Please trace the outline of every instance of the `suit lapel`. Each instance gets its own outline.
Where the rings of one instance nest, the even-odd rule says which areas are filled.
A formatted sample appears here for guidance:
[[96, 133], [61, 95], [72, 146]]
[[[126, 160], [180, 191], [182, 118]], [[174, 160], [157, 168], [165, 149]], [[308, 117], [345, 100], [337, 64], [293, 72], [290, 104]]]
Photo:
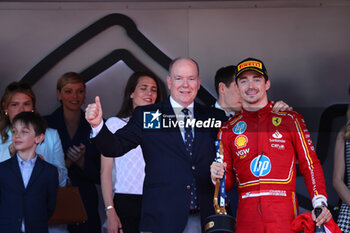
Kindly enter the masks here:
[[11, 166], [10, 166], [12, 171], [13, 171], [14, 174], [17, 179], [17, 180], [20, 185], [21, 189], [22, 189], [26, 188], [24, 186], [23, 179], [21, 173], [20, 168], [18, 164], [17, 155], [15, 155], [11, 158]]
[[43, 165], [43, 160], [39, 157], [37, 157], [33, 170], [28, 183], [27, 188], [28, 189], [32, 183], [34, 183], [38, 177], [39, 177], [44, 166]]

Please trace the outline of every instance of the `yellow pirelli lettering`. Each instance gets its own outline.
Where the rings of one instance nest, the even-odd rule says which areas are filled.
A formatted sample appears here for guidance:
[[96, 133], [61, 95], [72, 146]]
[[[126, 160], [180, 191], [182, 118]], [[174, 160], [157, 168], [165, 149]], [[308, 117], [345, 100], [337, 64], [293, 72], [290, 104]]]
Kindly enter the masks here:
[[238, 66], [238, 71], [239, 71], [244, 68], [247, 67], [255, 67], [261, 69], [262, 69], [262, 64], [261, 62], [253, 61], [247, 61], [245, 62], [244, 62]]

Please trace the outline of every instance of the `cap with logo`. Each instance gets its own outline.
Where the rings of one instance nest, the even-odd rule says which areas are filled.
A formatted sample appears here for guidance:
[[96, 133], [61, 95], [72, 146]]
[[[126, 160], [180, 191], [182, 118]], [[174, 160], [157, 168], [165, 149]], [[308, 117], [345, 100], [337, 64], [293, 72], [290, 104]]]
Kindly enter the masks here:
[[267, 81], [268, 79], [268, 75], [267, 71], [263, 62], [257, 59], [253, 58], [248, 58], [238, 63], [235, 74], [236, 80], [243, 72], [248, 71], [254, 71], [264, 76]]

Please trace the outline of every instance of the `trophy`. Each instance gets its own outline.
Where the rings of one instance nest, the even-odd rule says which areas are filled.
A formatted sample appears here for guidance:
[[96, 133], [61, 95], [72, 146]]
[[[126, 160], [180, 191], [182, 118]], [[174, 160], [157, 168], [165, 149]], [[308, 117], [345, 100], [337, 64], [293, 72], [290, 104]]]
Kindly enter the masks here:
[[[206, 218], [205, 233], [234, 233], [235, 225], [235, 221], [233, 217], [227, 214], [225, 207], [225, 173], [222, 179], [216, 179], [216, 183], [213, 202], [215, 211], [215, 214], [210, 216]], [[221, 140], [215, 140], [216, 154], [216, 162], [223, 163], [223, 151], [222, 144]]]

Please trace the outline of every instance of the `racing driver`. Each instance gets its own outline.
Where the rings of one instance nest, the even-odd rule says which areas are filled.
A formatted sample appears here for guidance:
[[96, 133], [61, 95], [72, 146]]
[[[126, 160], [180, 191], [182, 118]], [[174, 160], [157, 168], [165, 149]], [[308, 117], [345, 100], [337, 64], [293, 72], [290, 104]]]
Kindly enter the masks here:
[[262, 61], [252, 58], [248, 58], [239, 63], [235, 74], [235, 78], [242, 101], [242, 112], [236, 115], [223, 125], [218, 134], [218, 139], [222, 142], [224, 158], [224, 164], [213, 162], [210, 169], [213, 181], [222, 178], [226, 167], [226, 190], [232, 188], [235, 179], [238, 185], [239, 201], [237, 215], [236, 233], [270, 233], [281, 232], [286, 233], [293, 232], [289, 226], [298, 213], [298, 208], [295, 191], [296, 179], [296, 164], [298, 160], [300, 171], [304, 178], [314, 208], [321, 207], [323, 212], [316, 218], [313, 212], [313, 218], [318, 226], [330, 220], [331, 215], [327, 207], [327, 197], [324, 177], [321, 165], [318, 159], [308, 131], [303, 118], [300, 114], [294, 111], [272, 112], [272, 103], [268, 101], [267, 92], [271, 84], [265, 66]]

